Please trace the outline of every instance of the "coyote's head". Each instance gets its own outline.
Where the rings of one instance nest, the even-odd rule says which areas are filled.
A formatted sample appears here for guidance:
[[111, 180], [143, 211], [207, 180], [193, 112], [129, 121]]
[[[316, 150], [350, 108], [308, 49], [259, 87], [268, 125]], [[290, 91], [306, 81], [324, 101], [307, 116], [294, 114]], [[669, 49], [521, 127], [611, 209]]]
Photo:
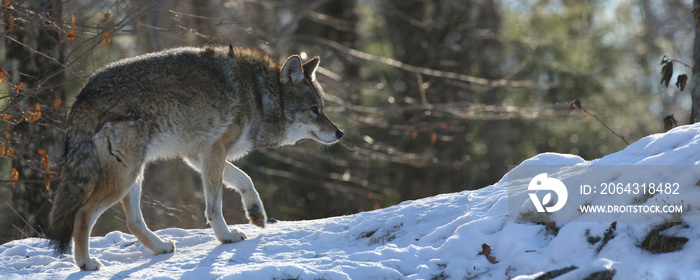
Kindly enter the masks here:
[[283, 104], [285, 116], [289, 123], [287, 126], [286, 137], [283, 142], [285, 144], [293, 144], [302, 139], [312, 139], [323, 144], [332, 144], [336, 142], [343, 136], [343, 132], [325, 115], [322, 96], [323, 90], [316, 80], [315, 76], [315, 72], [320, 60], [317, 56], [302, 64], [301, 58], [297, 55], [293, 55], [287, 59], [280, 71], [280, 84], [283, 91]]

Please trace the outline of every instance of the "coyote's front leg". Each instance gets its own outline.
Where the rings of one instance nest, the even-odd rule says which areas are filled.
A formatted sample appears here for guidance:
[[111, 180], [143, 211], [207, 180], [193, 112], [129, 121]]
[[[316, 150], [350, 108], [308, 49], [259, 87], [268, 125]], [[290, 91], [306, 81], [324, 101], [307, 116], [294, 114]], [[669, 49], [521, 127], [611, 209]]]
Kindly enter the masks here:
[[267, 219], [263, 205], [258, 192], [255, 190], [254, 185], [250, 177], [241, 170], [229, 162], [226, 162], [223, 179], [227, 186], [235, 189], [241, 195], [243, 206], [244, 206], [248, 217], [251, 223], [257, 226], [264, 228]]
[[222, 213], [222, 198], [223, 174], [226, 163], [226, 151], [224, 147], [215, 143], [208, 153], [199, 157], [199, 163], [198, 165], [202, 167], [200, 171], [202, 175], [206, 206], [205, 216], [215, 233], [218, 240], [223, 243], [231, 243], [240, 241], [246, 238], [245, 234], [235, 229], [232, 231], [229, 230]]

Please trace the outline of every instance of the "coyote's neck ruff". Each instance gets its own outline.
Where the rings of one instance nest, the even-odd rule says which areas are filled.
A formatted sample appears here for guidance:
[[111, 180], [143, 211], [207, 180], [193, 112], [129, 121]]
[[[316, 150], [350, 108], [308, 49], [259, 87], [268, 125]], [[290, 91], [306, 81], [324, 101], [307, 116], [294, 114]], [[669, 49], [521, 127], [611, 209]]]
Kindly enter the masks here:
[[314, 75], [320, 59], [316, 56], [305, 63], [296, 55], [289, 57], [282, 66], [260, 51], [231, 45], [227, 47], [178, 48], [118, 61], [107, 66], [93, 75], [77, 97], [67, 121], [64, 153], [59, 162], [59, 181], [50, 218], [49, 238], [59, 254], [68, 251], [73, 237], [75, 262], [83, 270], [97, 270], [102, 265], [88, 254], [90, 231], [99, 215], [118, 201], [124, 205], [128, 228], [142, 244], [157, 253], [174, 252], [174, 242], [160, 238], [146, 227], [139, 205], [142, 173], [146, 163], [161, 158], [183, 158], [189, 165], [202, 174], [206, 204], [205, 216], [222, 244], [244, 240], [246, 235], [237, 230], [229, 230], [221, 212], [221, 182], [240, 192], [248, 217], [253, 224], [264, 227], [266, 216], [261, 200], [249, 176], [229, 162], [243, 156], [253, 148], [293, 144], [302, 139], [312, 139], [324, 144], [336, 143], [344, 135], [324, 113], [323, 92]]

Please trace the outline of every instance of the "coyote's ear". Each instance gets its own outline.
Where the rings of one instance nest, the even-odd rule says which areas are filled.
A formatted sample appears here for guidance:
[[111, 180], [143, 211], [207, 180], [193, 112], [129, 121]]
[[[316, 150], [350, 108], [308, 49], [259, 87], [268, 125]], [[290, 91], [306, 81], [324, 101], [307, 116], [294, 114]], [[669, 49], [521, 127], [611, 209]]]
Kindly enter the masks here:
[[318, 66], [320, 62], [320, 58], [317, 56], [311, 59], [305, 63], [304, 63], [302, 68], [303, 68], [304, 75], [310, 80], [315, 80], [315, 73]]
[[297, 84], [303, 81], [304, 75], [302, 68], [302, 64], [301, 59], [298, 55], [291, 55], [286, 61], [282, 67], [280, 74], [280, 82], [283, 84]]

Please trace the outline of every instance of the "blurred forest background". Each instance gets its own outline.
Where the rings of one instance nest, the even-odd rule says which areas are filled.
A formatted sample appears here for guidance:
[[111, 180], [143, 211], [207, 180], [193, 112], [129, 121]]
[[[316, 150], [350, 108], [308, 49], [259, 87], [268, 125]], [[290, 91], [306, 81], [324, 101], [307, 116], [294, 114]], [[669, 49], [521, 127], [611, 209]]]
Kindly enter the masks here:
[[[178, 1], [116, 0], [2, 0], [1, 12], [0, 73], [0, 178], [0, 242], [28, 236], [41, 236], [46, 229], [56, 165], [62, 150], [62, 132], [72, 100], [94, 71], [115, 60], [178, 46], [217, 44], [247, 45], [260, 48], [282, 63], [290, 54], [322, 58], [318, 78], [326, 92], [326, 112], [346, 133], [340, 144], [325, 148], [308, 140], [292, 147], [259, 150], [235, 163], [251, 176], [271, 218], [282, 220], [311, 219], [355, 213], [389, 206], [406, 200], [483, 187], [497, 182], [511, 166], [542, 152], [571, 153], [590, 160], [620, 150], [633, 141], [650, 134], [664, 131], [663, 119], [671, 114], [679, 125], [691, 123], [692, 92], [699, 92], [692, 68], [696, 24], [691, 1], [667, 0], [598, 1], [594, 0], [469, 0], [182, 0]], [[153, 230], [167, 227], [204, 228], [204, 203], [199, 176], [179, 160], [150, 164], [145, 175], [142, 206], [147, 224]], [[115, 205], [100, 218], [92, 235], [126, 229], [121, 205]], [[689, 88], [684, 91], [659, 83], [662, 57], [675, 64], [674, 78], [681, 73], [689, 76]], [[246, 223], [237, 192], [225, 191], [224, 213], [229, 224]]]

